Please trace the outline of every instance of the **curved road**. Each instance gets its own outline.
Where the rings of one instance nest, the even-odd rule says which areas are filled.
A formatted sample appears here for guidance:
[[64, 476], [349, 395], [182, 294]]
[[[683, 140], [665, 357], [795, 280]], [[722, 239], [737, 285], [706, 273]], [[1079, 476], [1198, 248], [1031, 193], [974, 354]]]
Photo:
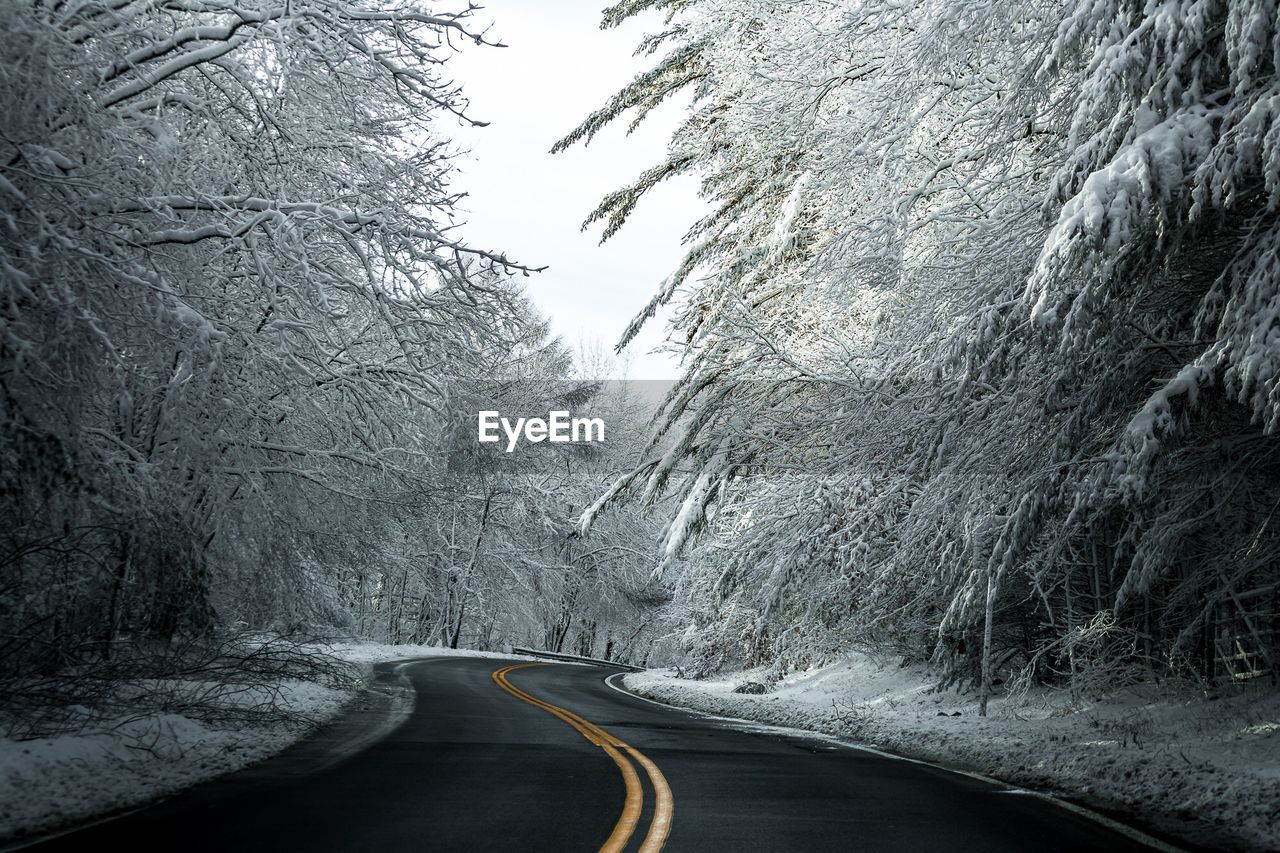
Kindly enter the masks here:
[[[511, 851], [789, 851], [1113, 851], [1150, 850], [1136, 840], [1051, 803], [964, 776], [815, 739], [737, 728], [729, 723], [661, 706], [617, 691], [605, 683], [609, 669], [446, 656], [415, 662], [401, 668], [417, 695], [414, 708], [405, 721], [379, 741], [318, 770], [306, 744], [264, 764], [210, 783], [145, 809], [27, 848], [40, 851], [123, 849], [205, 851]], [[393, 665], [379, 667], [384, 678], [396, 677]]]

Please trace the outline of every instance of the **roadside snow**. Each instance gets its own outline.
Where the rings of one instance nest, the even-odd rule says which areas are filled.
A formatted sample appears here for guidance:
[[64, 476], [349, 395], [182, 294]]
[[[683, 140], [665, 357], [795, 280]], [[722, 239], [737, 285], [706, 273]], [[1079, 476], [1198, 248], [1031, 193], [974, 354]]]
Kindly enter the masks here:
[[1063, 691], [1044, 691], [993, 702], [989, 717], [978, 717], [973, 696], [932, 689], [933, 679], [922, 668], [897, 666], [856, 654], [839, 663], [790, 676], [765, 695], [734, 694], [733, 689], [747, 681], [764, 681], [762, 669], [699, 682], [653, 671], [624, 676], [623, 684], [641, 696], [722, 716], [818, 732], [946, 766], [967, 769], [1022, 786], [1051, 791], [1100, 810], [1130, 816], [1152, 827], [1216, 848], [1280, 850], [1280, 696], [1270, 684], [1216, 689], [1133, 687], [1107, 697], [1104, 701], [1073, 700]]
[[[172, 713], [150, 713], [140, 706], [134, 714], [94, 726], [94, 731], [32, 740], [0, 739], [0, 842], [34, 835], [139, 805], [270, 757], [309, 734], [338, 714], [355, 693], [303, 681], [280, 682], [278, 702], [290, 721], [272, 725], [248, 726], [237, 723], [215, 724]], [[350, 641], [325, 645], [324, 651], [367, 670], [377, 662], [417, 657], [462, 656], [509, 658], [514, 656], [421, 646], [397, 646]], [[251, 705], [264, 698], [249, 690], [223, 700]], [[198, 693], [205, 684], [183, 685]], [[119, 685], [122, 692], [134, 685]]]
[[450, 656], [504, 659], [535, 660], [531, 657], [495, 652], [486, 652], [419, 645], [396, 645], [350, 641], [329, 644], [325, 647], [327, 651], [352, 663], [359, 664], [371, 664], [388, 661], [427, 657], [446, 657]]
[[311, 731], [338, 712], [351, 694], [308, 682], [295, 681], [279, 684], [281, 703], [296, 720], [292, 723], [258, 727], [236, 725], [218, 726], [175, 714], [135, 714], [98, 727], [96, 732], [28, 740], [0, 739], [0, 841], [39, 833], [103, 814], [126, 809], [269, 757]]

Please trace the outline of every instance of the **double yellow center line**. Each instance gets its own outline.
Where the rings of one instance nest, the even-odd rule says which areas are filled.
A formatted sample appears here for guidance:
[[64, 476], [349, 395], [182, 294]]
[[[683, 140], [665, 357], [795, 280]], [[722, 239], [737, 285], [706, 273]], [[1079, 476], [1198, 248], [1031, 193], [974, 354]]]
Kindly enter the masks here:
[[507, 677], [510, 672], [542, 663], [521, 663], [501, 668], [492, 673], [493, 680], [508, 693], [557, 717], [575, 729], [589, 741], [603, 748], [622, 773], [626, 791], [623, 811], [611, 834], [601, 848], [601, 853], [620, 853], [624, 850], [638, 823], [643, 807], [643, 789], [638, 775], [628, 756], [643, 768], [647, 775], [655, 795], [655, 808], [647, 833], [639, 849], [640, 853], [656, 853], [661, 850], [670, 831], [673, 812], [673, 797], [664, 776], [652, 761], [633, 747], [571, 711], [536, 698], [513, 685]]

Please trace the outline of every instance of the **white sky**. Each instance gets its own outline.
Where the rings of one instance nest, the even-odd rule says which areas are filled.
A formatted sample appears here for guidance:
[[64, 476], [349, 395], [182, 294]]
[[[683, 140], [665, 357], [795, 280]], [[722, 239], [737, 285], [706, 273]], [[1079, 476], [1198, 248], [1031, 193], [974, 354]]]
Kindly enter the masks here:
[[[493, 20], [490, 36], [509, 46], [501, 49], [469, 47], [449, 61], [451, 72], [470, 100], [472, 117], [491, 123], [486, 128], [454, 130], [455, 139], [470, 151], [454, 186], [471, 194], [463, 203], [466, 239], [480, 247], [500, 250], [519, 263], [550, 268], [525, 280], [530, 296], [558, 333], [570, 346], [597, 343], [610, 352], [626, 326], [682, 257], [681, 235], [703, 209], [692, 178], [678, 179], [649, 193], [620, 232], [600, 247], [598, 225], [584, 234], [579, 226], [604, 194], [623, 185], [664, 157], [666, 140], [679, 119], [684, 100], [664, 105], [629, 137], [624, 122], [601, 133], [590, 146], [551, 156], [550, 147], [653, 60], [631, 56], [642, 34], [660, 20], [652, 15], [606, 31], [599, 30], [599, 11], [608, 0], [491, 0], [473, 21]], [[673, 379], [677, 362], [670, 354], [650, 352], [665, 340], [665, 322], [659, 314], [629, 349], [629, 379]]]

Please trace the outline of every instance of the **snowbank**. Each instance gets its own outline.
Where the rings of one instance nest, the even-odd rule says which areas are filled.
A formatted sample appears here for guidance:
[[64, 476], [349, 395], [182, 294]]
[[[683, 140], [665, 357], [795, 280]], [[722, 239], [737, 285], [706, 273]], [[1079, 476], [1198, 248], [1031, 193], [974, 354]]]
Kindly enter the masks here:
[[503, 659], [536, 660], [526, 656], [495, 652], [486, 652], [419, 645], [395, 645], [353, 641], [328, 644], [327, 651], [352, 663], [361, 664], [373, 664], [386, 661], [430, 657], [458, 656]]
[[858, 654], [839, 663], [790, 676], [765, 695], [734, 694], [734, 686], [763, 679], [754, 671], [699, 682], [657, 672], [625, 675], [623, 683], [639, 695], [713, 714], [818, 732], [946, 766], [971, 770], [1025, 787], [1047, 790], [1102, 811], [1129, 817], [1154, 829], [1214, 848], [1280, 849], [1280, 698], [1269, 684], [1204, 692], [1188, 688], [1130, 688], [1100, 701], [1075, 701], [1061, 691], [1042, 691], [1018, 699], [993, 701], [988, 718], [978, 717], [973, 697], [932, 688], [930, 675], [920, 668], [893, 666]]
[[213, 725], [176, 714], [135, 714], [98, 728], [95, 733], [69, 734], [33, 740], [0, 739], [0, 841], [69, 825], [98, 815], [126, 809], [271, 756], [314, 729], [339, 711], [350, 697], [348, 692], [299, 681], [279, 684], [281, 703], [296, 721], [271, 726]]
[[[147, 713], [145, 709], [96, 728], [93, 733], [69, 734], [34, 740], [0, 739], [0, 842], [51, 830], [133, 807], [268, 758], [311, 733], [338, 714], [354, 694], [354, 690], [339, 690], [304, 681], [280, 682], [278, 702], [290, 720], [273, 725], [212, 724], [177, 714]], [[325, 650], [353, 664], [369, 667], [378, 662], [419, 657], [457, 655], [503, 657], [512, 656], [419, 646], [399, 646], [354, 642], [331, 644]], [[252, 703], [255, 695], [246, 692], [233, 701]]]

